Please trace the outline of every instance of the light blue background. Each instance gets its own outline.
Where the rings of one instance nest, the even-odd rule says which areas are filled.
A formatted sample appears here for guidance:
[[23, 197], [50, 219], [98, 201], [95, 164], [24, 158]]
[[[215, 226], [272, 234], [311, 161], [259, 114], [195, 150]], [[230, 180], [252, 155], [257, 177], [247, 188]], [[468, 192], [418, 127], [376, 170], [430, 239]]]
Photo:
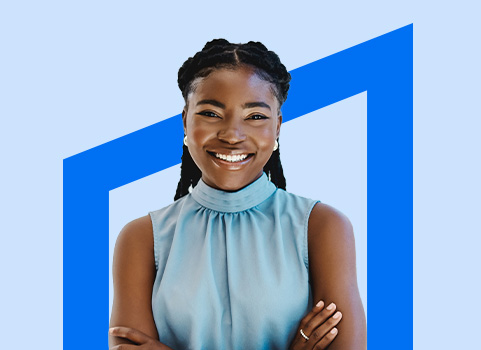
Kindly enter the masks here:
[[[339, 1], [335, 3], [297, 1], [292, 3], [249, 1], [228, 5], [224, 2], [181, 3], [165, 5], [160, 2], [102, 2], [20, 1], [0, 4], [0, 86], [1, 222], [0, 265], [2, 280], [0, 315], [3, 348], [62, 349], [62, 159], [179, 113], [182, 100], [176, 85], [177, 70], [182, 62], [214, 37], [224, 36], [231, 41], [259, 40], [277, 52], [289, 70], [414, 22], [414, 349], [472, 348], [477, 342], [481, 290], [478, 274], [481, 258], [477, 252], [481, 242], [478, 222], [481, 172], [478, 166], [481, 146], [478, 99], [480, 95], [479, 9], [472, 0], [446, 6], [438, 2]], [[355, 203], [350, 207], [341, 197], [365, 183], [365, 163], [353, 164], [360, 173], [348, 178], [332, 172], [317, 180], [314, 171], [325, 171], [297, 152], [286, 174], [290, 191], [320, 199], [343, 210], [353, 221], [358, 233], [366, 223], [355, 219]], [[163, 175], [155, 175], [110, 193], [111, 227], [165, 205], [150, 194], [145, 208], [134, 206], [136, 213], [124, 204], [133, 198], [142, 198], [147, 185], [164, 181]], [[346, 121], [365, 118], [365, 96], [361, 94], [315, 113], [329, 122], [329, 114], [346, 116]], [[287, 149], [302, 149], [314, 140], [297, 136], [294, 124], [307, 122], [307, 116], [285, 124], [281, 132], [283, 162], [289, 163]], [[302, 166], [306, 170], [306, 183], [322, 183], [335, 177], [349, 186], [341, 192], [334, 186], [315, 193], [306, 188], [296, 188], [291, 172]], [[353, 132], [356, 144], [339, 145], [339, 152], [347, 156], [351, 148], [362, 158], [365, 133]], [[79, 338], [88, 343], [88, 330], [79, 326]], [[288, 145], [289, 132], [301, 143]], [[166, 175], [176, 179], [177, 170], [169, 169]], [[322, 153], [322, 162], [329, 162], [330, 153]], [[364, 193], [356, 193], [356, 203], [362, 202]]]

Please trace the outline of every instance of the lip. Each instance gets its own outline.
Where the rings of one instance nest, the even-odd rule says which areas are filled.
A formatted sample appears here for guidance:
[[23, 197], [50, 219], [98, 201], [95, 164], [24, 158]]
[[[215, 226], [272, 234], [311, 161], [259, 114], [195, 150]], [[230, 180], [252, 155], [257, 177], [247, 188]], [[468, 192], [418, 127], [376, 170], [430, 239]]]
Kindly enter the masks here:
[[246, 154], [250, 155], [254, 153], [252, 153], [247, 151], [238, 150], [232, 151], [234, 150], [228, 150], [224, 149], [222, 150], [207, 150], [208, 153], [217, 153], [225, 155], [241, 155]]
[[[254, 155], [253, 153], [245, 152], [240, 152], [210, 151], [206, 151], [213, 160], [215, 164], [223, 168], [225, 168], [229, 170], [238, 170], [245, 166], [247, 164], [252, 160]], [[248, 154], [247, 158], [241, 161], [237, 162], [231, 162], [223, 160], [218, 158], [213, 154], [217, 153], [225, 155], [237, 155]]]

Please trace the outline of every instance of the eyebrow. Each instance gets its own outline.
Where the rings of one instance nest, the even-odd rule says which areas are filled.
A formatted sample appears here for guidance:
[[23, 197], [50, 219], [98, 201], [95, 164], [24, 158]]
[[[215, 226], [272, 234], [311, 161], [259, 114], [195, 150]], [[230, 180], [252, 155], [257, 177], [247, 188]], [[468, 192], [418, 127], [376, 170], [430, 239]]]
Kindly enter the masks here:
[[269, 108], [267, 109], [271, 110], [270, 106], [266, 103], [264, 102], [247, 102], [249, 103], [245, 103], [242, 107], [245, 109], [257, 107], [260, 107]]
[[220, 108], [225, 109], [225, 105], [222, 103], [216, 100], [209, 99], [205, 99], [198, 102], [197, 102], [196, 106], [207, 104], [209, 104]]
[[[210, 99], [205, 99], [198, 102], [197, 102], [196, 106], [207, 104], [208, 104], [224, 109], [226, 108], [225, 104], [222, 103], [216, 100]], [[267, 109], [271, 110], [271, 108], [267, 103], [259, 101], [260, 102], [248, 102], [242, 105], [242, 108], [245, 109], [257, 107], [269, 108]]]

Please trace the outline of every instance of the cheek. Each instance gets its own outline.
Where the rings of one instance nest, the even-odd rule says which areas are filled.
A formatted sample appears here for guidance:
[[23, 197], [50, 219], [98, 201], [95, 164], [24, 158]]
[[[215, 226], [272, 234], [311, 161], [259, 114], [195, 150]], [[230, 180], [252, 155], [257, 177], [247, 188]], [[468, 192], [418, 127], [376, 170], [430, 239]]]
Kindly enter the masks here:
[[202, 144], [210, 137], [211, 131], [207, 128], [204, 126], [192, 123], [194, 124], [190, 125], [189, 131], [189, 135], [188, 136], [190, 140], [192, 140], [193, 145], [195, 145], [198, 147], [202, 147]]
[[203, 140], [206, 138], [206, 134], [205, 130], [197, 128], [196, 128], [192, 131], [191, 136], [191, 138], [194, 144], [198, 145], [202, 144]]
[[256, 139], [259, 147], [266, 148], [271, 148], [276, 138], [276, 129], [274, 128], [264, 128], [266, 129], [261, 129], [256, 131]]

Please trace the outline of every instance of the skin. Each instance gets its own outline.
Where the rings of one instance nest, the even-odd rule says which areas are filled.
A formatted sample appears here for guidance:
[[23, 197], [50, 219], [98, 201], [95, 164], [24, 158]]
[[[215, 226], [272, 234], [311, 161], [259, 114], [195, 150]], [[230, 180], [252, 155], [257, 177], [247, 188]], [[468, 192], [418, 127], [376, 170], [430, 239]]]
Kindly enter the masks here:
[[339, 333], [335, 340], [328, 348], [334, 350], [347, 349], [365, 350], [367, 346], [367, 332], [365, 315], [357, 284], [355, 244], [352, 225], [346, 216], [326, 204], [317, 203], [312, 210], [308, 224], [308, 242], [309, 268], [313, 300], [323, 300], [327, 304], [335, 302], [335, 309], [342, 311], [342, 322], [337, 326]]
[[[188, 139], [189, 151], [194, 161], [201, 171], [204, 182], [209, 186], [227, 191], [236, 191], [246, 186], [261, 176], [265, 165], [272, 154], [275, 141], [279, 135], [282, 117], [279, 111], [279, 104], [272, 92], [271, 85], [258, 77], [252, 69], [242, 68], [234, 70], [221, 69], [210, 74], [207, 79], [203, 79], [196, 84], [195, 92], [190, 94], [187, 104], [182, 113], [185, 132]], [[249, 154], [252, 155], [241, 164], [226, 164], [218, 161], [208, 152], [226, 154]]]
[[[202, 172], [202, 178], [207, 185], [226, 191], [236, 191], [250, 184], [262, 175], [263, 169], [272, 153], [275, 141], [279, 135], [282, 118], [278, 102], [272, 90], [272, 85], [258, 77], [250, 67], [241, 67], [234, 70], [220, 69], [195, 82], [195, 89], [189, 96], [182, 114], [185, 132], [188, 140], [188, 148], [194, 161]], [[366, 325], [364, 312], [357, 286], [354, 237], [351, 224], [345, 216], [330, 206], [318, 203], [312, 210], [308, 225], [308, 239], [309, 269], [313, 299], [320, 301], [299, 323], [298, 331], [289, 349], [293, 350], [330, 349], [357, 350], [366, 349]], [[110, 326], [109, 345], [111, 349], [171, 349], [159, 341], [152, 313], [151, 300], [156, 271], [154, 259], [152, 223], [149, 216], [144, 216], [126, 225], [117, 239], [114, 255], [113, 274], [115, 292]], [[244, 161], [235, 164], [219, 160], [211, 153], [232, 154], [250, 154]], [[300, 334], [300, 328], [310, 338], [307, 342]]]

